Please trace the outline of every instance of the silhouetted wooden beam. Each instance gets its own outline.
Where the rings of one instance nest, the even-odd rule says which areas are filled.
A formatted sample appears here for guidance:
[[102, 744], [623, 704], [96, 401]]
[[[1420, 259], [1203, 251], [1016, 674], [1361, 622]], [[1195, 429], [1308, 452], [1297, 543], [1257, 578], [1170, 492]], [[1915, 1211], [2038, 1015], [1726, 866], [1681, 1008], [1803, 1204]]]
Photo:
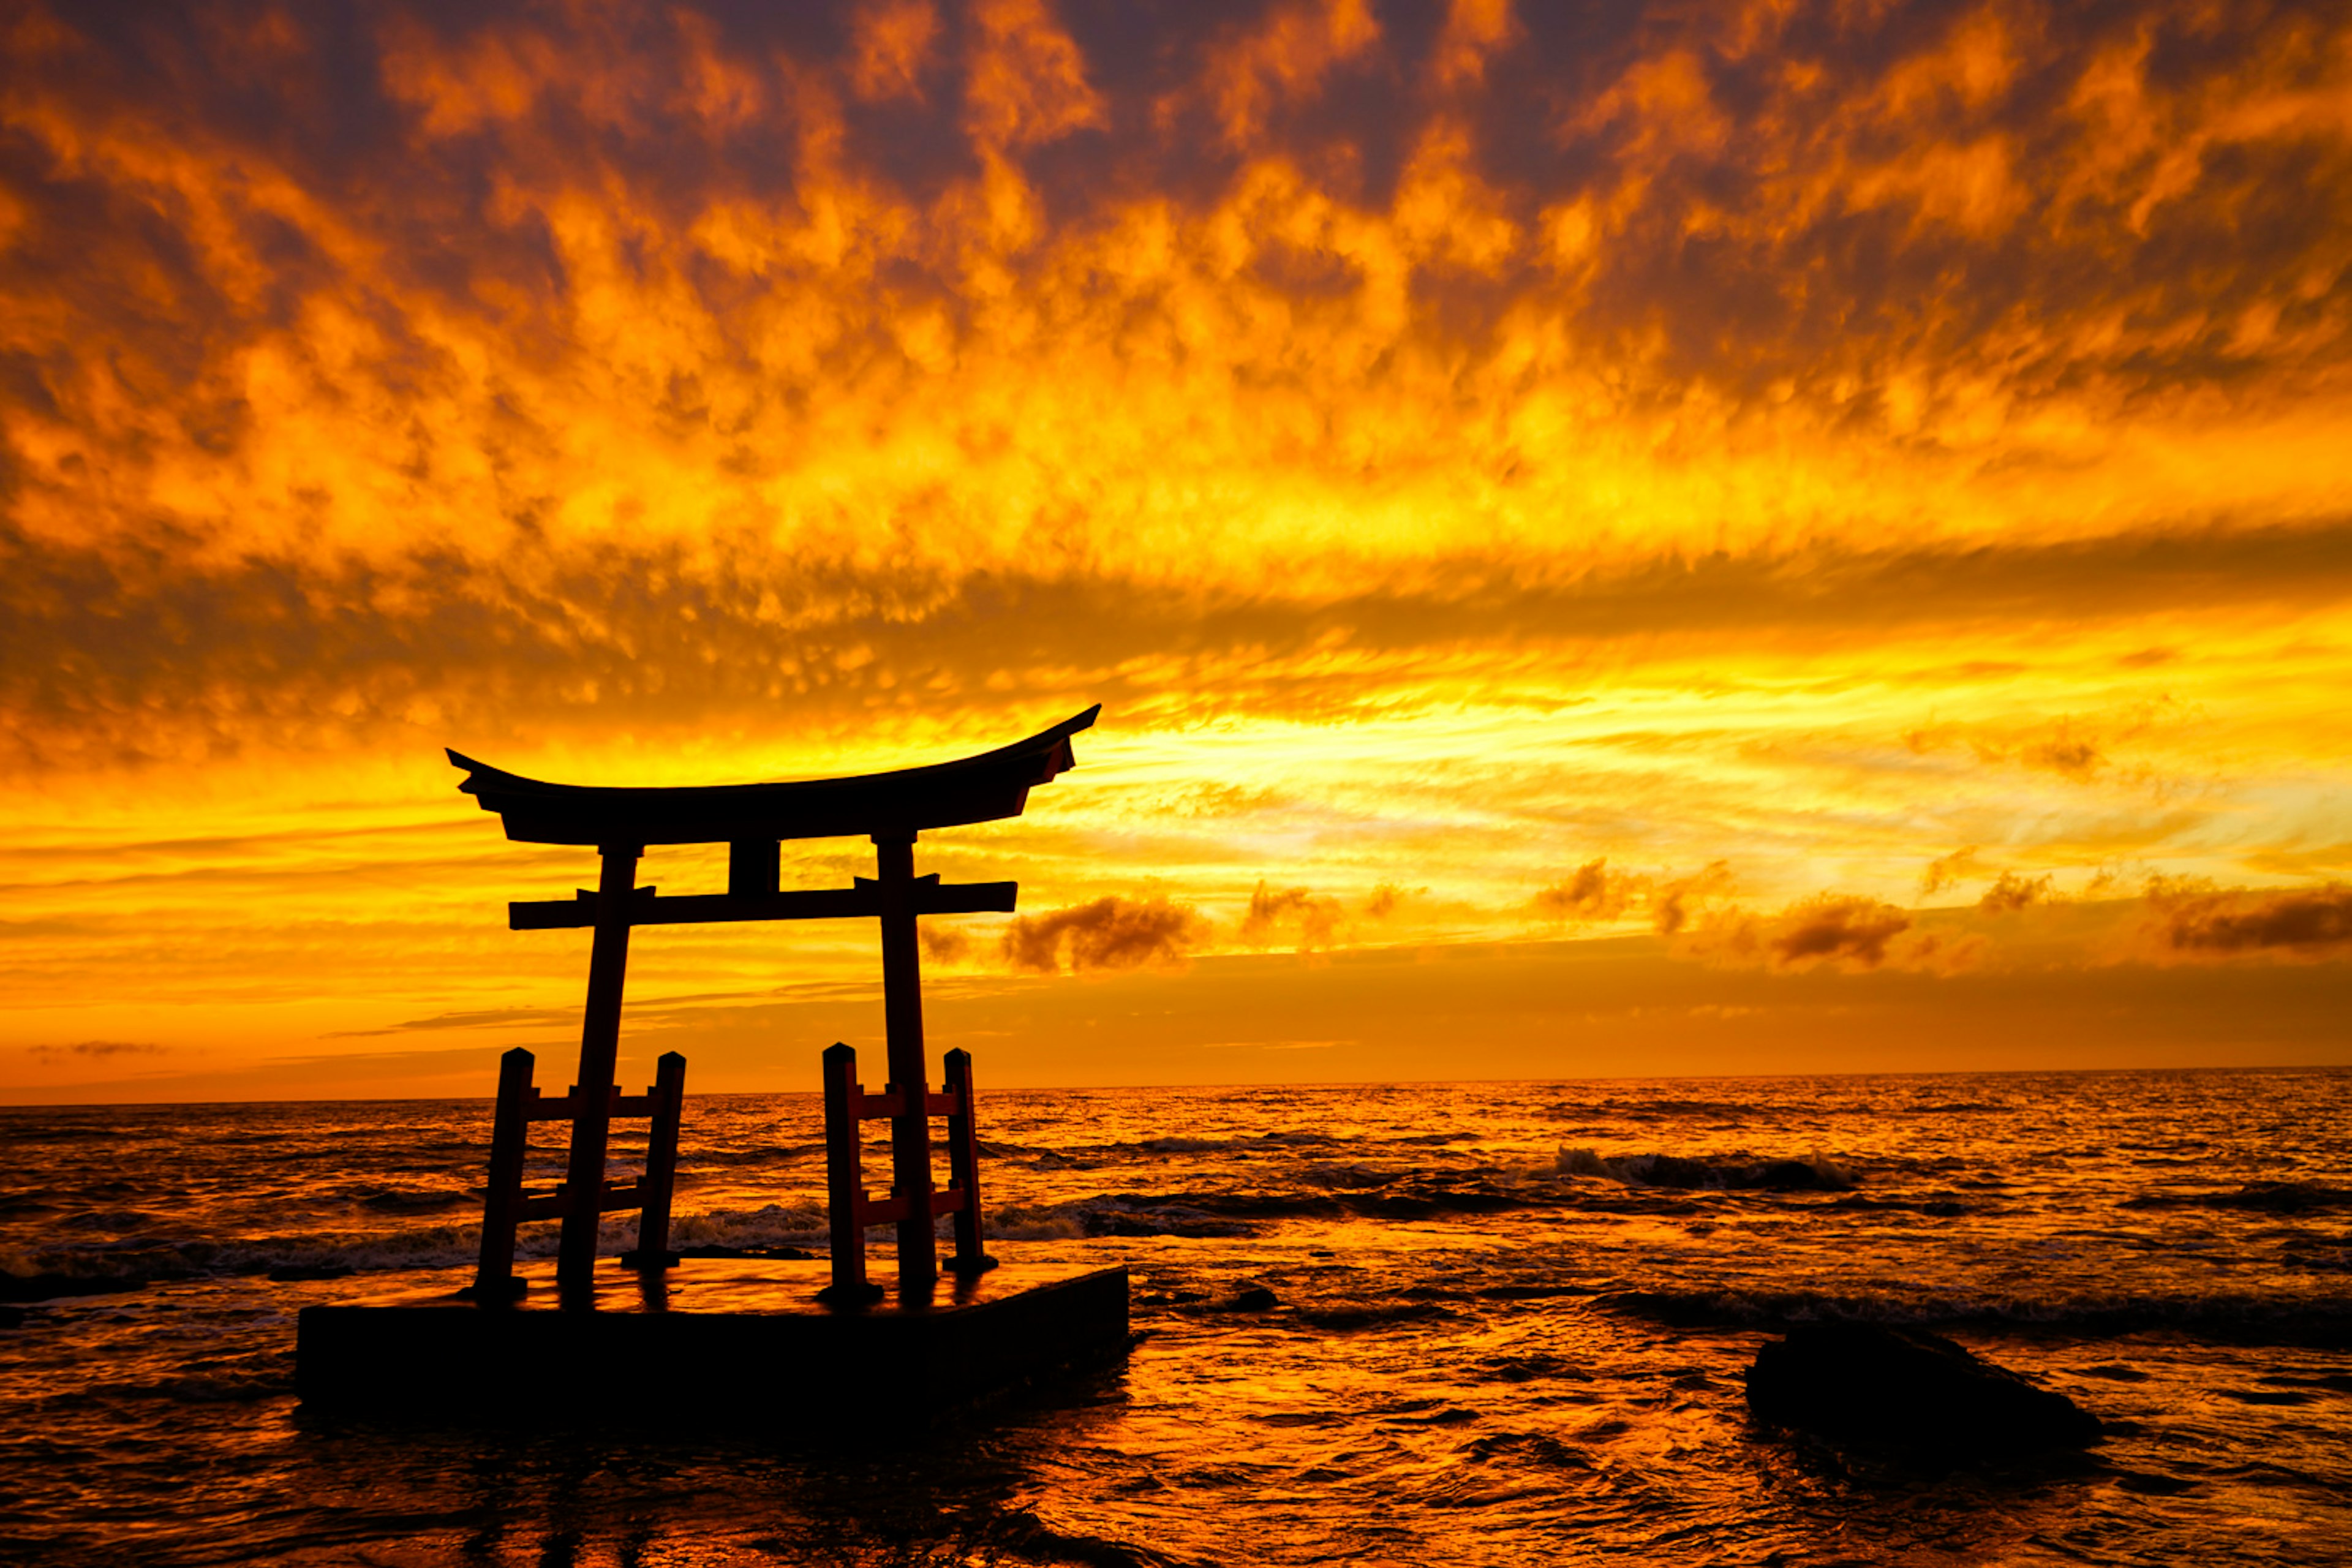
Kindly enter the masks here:
[[971, 1062], [969, 1052], [958, 1047], [945, 1054], [943, 1080], [947, 1092], [933, 1098], [948, 1101], [942, 1111], [947, 1116], [950, 1175], [948, 1196], [954, 1200], [956, 1251], [948, 1267], [968, 1279], [996, 1267], [996, 1260], [987, 1255], [983, 1247], [979, 1172], [979, 1150], [974, 1115]]
[[[878, 918], [885, 912], [880, 890], [871, 879], [860, 878], [853, 889], [794, 890], [754, 895], [723, 894], [657, 896], [652, 888], [638, 888], [632, 898], [628, 921], [631, 926], [846, 918]], [[1014, 911], [1018, 883], [941, 884], [934, 875], [917, 879], [911, 893], [917, 915]], [[509, 929], [519, 931], [588, 928], [596, 925], [600, 894], [582, 889], [572, 900], [519, 901], [509, 903]]]
[[905, 1205], [895, 1224], [899, 1293], [910, 1298], [928, 1294], [938, 1277], [931, 1198], [930, 1139], [917, 921], [926, 895], [935, 898], [944, 889], [912, 872], [913, 831], [873, 834], [877, 857], [876, 883], [858, 879], [858, 891], [877, 891], [883, 979], [886, 1049], [889, 1076], [884, 1093], [898, 1097], [901, 1113], [891, 1119], [891, 1199]]
[[[518, 1205], [520, 1220], [532, 1221], [549, 1218], [584, 1219], [592, 1215], [572, 1203], [568, 1183], [551, 1192], [524, 1194]], [[601, 1186], [594, 1215], [641, 1208], [645, 1195], [640, 1183]]]
[[576, 1292], [592, 1289], [599, 1237], [600, 1199], [604, 1192], [620, 1022], [631, 926], [631, 894], [643, 846], [635, 843], [607, 843], [599, 847], [602, 859], [599, 891], [592, 900], [594, 930], [577, 1077], [570, 1097], [573, 1110], [566, 1182], [570, 1200], [562, 1212], [558, 1275], [560, 1288]]
[[468, 772], [460, 790], [475, 795], [483, 809], [499, 813], [510, 840], [593, 846], [624, 842], [649, 845], [723, 842], [743, 847], [730, 855], [734, 887], [757, 889], [764, 875], [763, 853], [750, 847], [786, 839], [886, 834], [895, 836], [1020, 816], [1031, 788], [1049, 782], [1075, 764], [1070, 738], [1096, 722], [1098, 705], [1036, 734], [989, 752], [928, 766], [847, 778], [717, 786], [624, 787], [561, 784], [512, 774], [450, 751], [452, 763]]

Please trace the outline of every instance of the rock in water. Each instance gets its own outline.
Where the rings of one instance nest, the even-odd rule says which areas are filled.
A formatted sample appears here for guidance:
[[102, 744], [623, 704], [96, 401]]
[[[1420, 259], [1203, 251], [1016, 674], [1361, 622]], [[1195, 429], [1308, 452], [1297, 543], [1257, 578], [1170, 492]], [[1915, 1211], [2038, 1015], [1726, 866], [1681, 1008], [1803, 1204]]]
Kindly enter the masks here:
[[1761, 1345], [1746, 1381], [1750, 1409], [1762, 1421], [1835, 1437], [1903, 1448], [1946, 1458], [1996, 1458], [2056, 1448], [2080, 1448], [2100, 1440], [2100, 1423], [2063, 1394], [2041, 1387], [1935, 1333], [1856, 1323], [1823, 1322], [1791, 1324], [1784, 1340]]

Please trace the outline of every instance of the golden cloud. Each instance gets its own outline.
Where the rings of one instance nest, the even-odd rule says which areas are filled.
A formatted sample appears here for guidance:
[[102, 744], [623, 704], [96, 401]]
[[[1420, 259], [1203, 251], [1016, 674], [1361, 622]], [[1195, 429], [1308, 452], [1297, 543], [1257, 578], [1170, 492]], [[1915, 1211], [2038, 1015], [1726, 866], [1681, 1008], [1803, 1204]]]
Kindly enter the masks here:
[[1977, 965], [1989, 948], [1980, 936], [1919, 930], [1911, 915], [1891, 903], [1865, 897], [1823, 892], [1793, 903], [1775, 916], [1759, 916], [1745, 910], [1722, 911], [1676, 938], [1676, 952], [1718, 965], [1748, 965], [1799, 971], [1823, 966], [1863, 972], [1885, 967], [1951, 973]]
[[1997, 914], [2013, 913], [2039, 903], [2050, 903], [2056, 896], [2053, 890], [2053, 877], [2048, 874], [2030, 879], [2011, 870], [2002, 870], [1982, 895], [1977, 907], [1987, 913]]
[[2259, 957], [2311, 961], [2341, 956], [2352, 949], [2352, 887], [2338, 881], [2314, 887], [2261, 890], [2220, 888], [2199, 879], [2158, 878], [2151, 880], [2145, 896], [2147, 916], [2140, 931], [2144, 953], [2167, 961]]
[[1192, 907], [1164, 898], [1133, 899], [1113, 895], [1034, 917], [1014, 917], [1003, 936], [1003, 953], [1013, 970], [1052, 973], [1066, 966], [1073, 972], [1180, 964], [1207, 939], [1207, 924]]
[[1243, 943], [1258, 949], [1272, 944], [1285, 927], [1295, 927], [1297, 950], [1303, 954], [1330, 948], [1336, 941], [1341, 910], [1338, 899], [1318, 897], [1304, 886], [1276, 890], [1261, 879], [1253, 891], [1238, 933]]

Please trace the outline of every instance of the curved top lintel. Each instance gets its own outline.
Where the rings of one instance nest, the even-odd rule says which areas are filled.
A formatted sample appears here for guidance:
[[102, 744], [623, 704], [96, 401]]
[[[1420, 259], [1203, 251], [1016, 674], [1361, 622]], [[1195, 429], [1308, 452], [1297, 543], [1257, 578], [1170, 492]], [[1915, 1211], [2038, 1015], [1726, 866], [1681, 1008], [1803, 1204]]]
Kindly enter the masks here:
[[1070, 737], [1094, 725], [1099, 704], [1027, 738], [974, 756], [891, 772], [841, 778], [730, 785], [654, 787], [577, 785], [551, 783], [508, 773], [448, 749], [449, 761], [468, 773], [459, 791], [475, 795], [483, 809], [500, 814], [509, 837], [519, 841], [602, 846], [752, 841], [857, 835], [898, 835], [1019, 816], [1030, 787], [1050, 781], [1076, 763]]

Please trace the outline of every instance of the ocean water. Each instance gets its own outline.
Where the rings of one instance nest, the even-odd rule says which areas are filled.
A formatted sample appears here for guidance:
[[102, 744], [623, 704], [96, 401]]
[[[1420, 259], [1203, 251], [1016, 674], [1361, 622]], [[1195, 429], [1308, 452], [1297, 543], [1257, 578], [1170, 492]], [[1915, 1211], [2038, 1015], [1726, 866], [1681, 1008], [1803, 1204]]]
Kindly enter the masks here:
[[[626, 1564], [786, 1563], [2325, 1563], [2352, 1559], [2352, 1071], [2222, 1071], [1416, 1085], [995, 1094], [981, 1101], [993, 1251], [1029, 1260], [1129, 1264], [1139, 1340], [1124, 1364], [939, 1427], [897, 1450], [655, 1426], [487, 1430], [328, 1421], [292, 1394], [295, 1311], [468, 1266], [488, 1134], [488, 1101], [0, 1109], [0, 1269], [14, 1277], [0, 1326], [0, 1557], [37, 1563]], [[1921, 1472], [1757, 1429], [1745, 1411], [1741, 1374], [1777, 1324], [1811, 1316], [1926, 1325], [2077, 1399], [2111, 1431], [2087, 1463]], [[822, 1248], [822, 1159], [814, 1096], [689, 1097], [677, 1239], [689, 1246]], [[27, 1301], [36, 1274], [107, 1289]], [[534, 1181], [556, 1176], [561, 1129], [543, 1129]], [[526, 1254], [552, 1247], [546, 1226], [526, 1229]]]

